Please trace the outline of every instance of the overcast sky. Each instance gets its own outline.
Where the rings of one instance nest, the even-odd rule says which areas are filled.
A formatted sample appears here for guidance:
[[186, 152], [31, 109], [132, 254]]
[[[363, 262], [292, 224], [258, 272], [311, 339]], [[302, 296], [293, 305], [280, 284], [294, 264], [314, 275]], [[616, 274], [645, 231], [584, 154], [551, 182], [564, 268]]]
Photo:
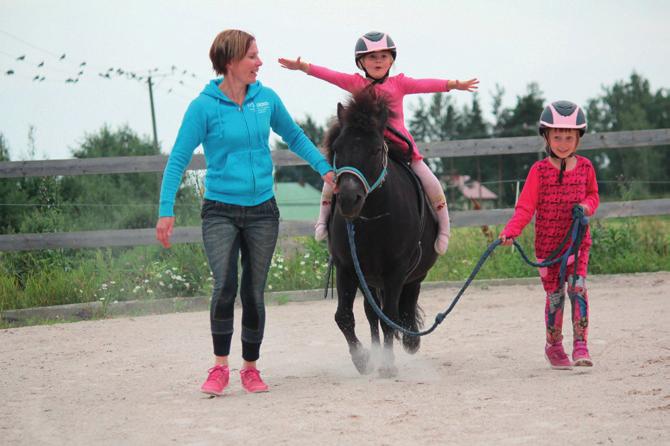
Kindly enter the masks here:
[[[64, 0], [60, 1], [0, 0], [0, 131], [8, 143], [13, 161], [27, 158], [28, 128], [33, 125], [38, 159], [67, 159], [86, 134], [98, 131], [105, 123], [115, 128], [126, 123], [141, 135], [151, 135], [151, 118], [147, 83], [115, 76], [108, 80], [98, 75], [113, 68], [145, 75], [148, 69], [159, 68], [154, 96], [159, 141], [165, 154], [170, 151], [186, 107], [213, 75], [207, 53], [215, 34], [226, 28], [241, 28], [256, 35], [263, 65], [258, 79], [278, 92], [295, 119], [303, 119], [309, 114], [321, 125], [334, 113], [336, 102], [346, 97], [338, 88], [297, 72], [280, 69], [277, 57], [296, 57], [345, 72], [355, 72], [353, 49], [357, 37], [370, 30], [388, 31], [398, 45], [398, 57], [394, 72], [416, 77], [437, 77], [455, 79], [480, 78], [481, 103], [489, 118], [491, 92], [498, 83], [506, 89], [505, 106], [512, 106], [530, 82], [538, 82], [547, 100], [568, 99], [582, 103], [616, 81], [628, 78], [634, 69], [650, 81], [653, 89], [670, 88], [670, 0], [513, 1], [451, 0], [338, 0], [322, 1], [292, 0], [194, 1]], [[467, 104], [471, 96], [464, 92], [452, 92], [459, 106]], [[418, 95], [405, 98], [406, 119], [417, 102]], [[64, 82], [79, 77], [78, 83]]]

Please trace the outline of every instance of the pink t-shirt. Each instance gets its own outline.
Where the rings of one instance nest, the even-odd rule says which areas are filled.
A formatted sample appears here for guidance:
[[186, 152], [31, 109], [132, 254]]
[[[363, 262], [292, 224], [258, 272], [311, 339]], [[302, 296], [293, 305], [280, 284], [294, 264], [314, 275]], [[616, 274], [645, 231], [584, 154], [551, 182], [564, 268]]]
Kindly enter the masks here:
[[[389, 125], [401, 133], [412, 143], [413, 148], [412, 159], [417, 160], [424, 159], [419, 152], [415, 142], [404, 124], [403, 101], [404, 96], [408, 94], [447, 92], [447, 80], [441, 79], [414, 79], [401, 74], [388, 77], [384, 82], [376, 84], [373, 87], [378, 94], [382, 94], [389, 103], [389, 107], [395, 116], [389, 120]], [[348, 74], [335, 71], [311, 63], [307, 74], [326, 81], [335, 85], [353, 94], [358, 92], [369, 85], [373, 81], [358, 74]], [[389, 139], [402, 145], [407, 144], [387, 129], [385, 136]]]
[[[563, 173], [562, 184], [558, 182], [560, 170], [553, 165], [548, 157], [533, 164], [529, 172], [518, 201], [516, 205], [514, 214], [502, 232], [507, 238], [517, 238], [535, 214], [535, 248], [537, 258], [546, 258], [552, 251], [558, 247], [569, 229], [572, 221], [572, 207], [576, 204], [586, 204], [589, 208], [592, 216], [599, 204], [598, 186], [596, 180], [595, 171], [591, 162], [586, 158], [575, 155], [577, 163], [574, 168]], [[587, 251], [591, 244], [590, 233], [588, 229], [582, 241], [581, 250]]]

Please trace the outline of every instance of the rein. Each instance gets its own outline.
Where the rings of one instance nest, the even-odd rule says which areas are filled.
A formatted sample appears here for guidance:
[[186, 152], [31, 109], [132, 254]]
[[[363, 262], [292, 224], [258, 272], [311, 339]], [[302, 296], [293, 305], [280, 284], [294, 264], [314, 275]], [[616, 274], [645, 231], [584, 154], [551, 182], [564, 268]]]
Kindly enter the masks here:
[[[435, 321], [431, 327], [422, 331], [411, 331], [397, 324], [385, 315], [371, 294], [361, 269], [356, 250], [355, 241], [355, 230], [352, 222], [348, 220], [346, 224], [350, 250], [355, 270], [359, 280], [360, 287], [364, 294], [366, 299], [379, 318], [390, 327], [409, 336], [423, 336], [432, 333], [453, 309], [492, 252], [502, 243], [499, 238], [490, 244], [475, 266], [473, 270], [447, 309], [435, 316]], [[544, 262], [534, 262], [530, 260], [519, 243], [514, 238], [513, 243], [517, 248], [524, 261], [528, 264], [535, 267], [547, 267], [560, 262], [560, 283], [562, 284], [566, 274], [568, 258], [573, 254], [575, 259], [574, 263], [576, 272], [578, 258], [578, 254], [582, 239], [588, 226], [588, 218], [584, 216], [582, 207], [576, 206], [573, 210], [573, 218], [570, 229], [557, 249]], [[571, 242], [570, 247], [561, 255], [557, 255], [569, 240]], [[573, 278], [573, 287], [576, 280], [576, 273]]]

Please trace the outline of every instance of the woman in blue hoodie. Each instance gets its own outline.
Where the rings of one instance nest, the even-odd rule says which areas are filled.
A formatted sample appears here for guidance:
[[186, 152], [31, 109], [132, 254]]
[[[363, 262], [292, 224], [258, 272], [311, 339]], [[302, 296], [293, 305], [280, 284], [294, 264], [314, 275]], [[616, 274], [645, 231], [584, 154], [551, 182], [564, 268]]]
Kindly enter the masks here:
[[233, 331], [233, 307], [238, 286], [237, 263], [241, 252], [242, 349], [243, 365], [240, 371], [242, 385], [248, 392], [260, 392], [269, 390], [256, 367], [265, 326], [264, 289], [278, 234], [279, 213], [273, 192], [273, 167], [269, 143], [270, 128], [282, 137], [291, 150], [307, 161], [329, 183], [333, 183], [334, 175], [332, 168], [288, 113], [277, 94], [256, 80], [259, 68], [262, 64], [254, 36], [239, 30], [226, 30], [217, 35], [210, 49], [210, 57], [215, 73], [224, 77], [212, 80], [188, 107], [164, 172], [160, 197], [159, 219], [156, 228], [157, 238], [167, 249], [174, 225], [174, 201], [181, 179], [195, 149], [202, 144], [207, 165], [204, 200], [201, 214], [204, 246], [214, 280], [210, 317], [215, 361], [200, 391], [220, 396], [229, 382], [228, 359]]

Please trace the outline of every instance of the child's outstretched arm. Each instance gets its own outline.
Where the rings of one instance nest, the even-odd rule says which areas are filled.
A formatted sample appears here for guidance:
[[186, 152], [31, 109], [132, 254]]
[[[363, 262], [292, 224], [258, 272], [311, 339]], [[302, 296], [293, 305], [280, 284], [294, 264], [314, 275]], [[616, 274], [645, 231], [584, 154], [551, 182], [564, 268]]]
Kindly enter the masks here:
[[470, 92], [475, 92], [478, 88], [479, 81], [477, 78], [473, 78], [465, 81], [455, 80], [451, 80], [447, 81], [447, 89], [450, 90], [454, 89], [458, 90], [462, 90]]
[[433, 93], [449, 91], [456, 89], [471, 92], [478, 90], [479, 79], [475, 78], [464, 81], [448, 79], [450, 80], [429, 78], [415, 79], [401, 74], [398, 79], [404, 94]]
[[328, 82], [337, 86], [351, 93], [355, 93], [367, 85], [367, 81], [359, 75], [348, 74], [336, 71], [323, 67], [305, 62], [299, 57], [295, 60], [280, 58], [278, 60], [282, 67], [292, 70], [300, 70], [309, 75]]
[[282, 67], [291, 70], [299, 70], [308, 73], [310, 64], [305, 62], [301, 61], [301, 57], [294, 60], [283, 58], [279, 58], [278, 61]]

